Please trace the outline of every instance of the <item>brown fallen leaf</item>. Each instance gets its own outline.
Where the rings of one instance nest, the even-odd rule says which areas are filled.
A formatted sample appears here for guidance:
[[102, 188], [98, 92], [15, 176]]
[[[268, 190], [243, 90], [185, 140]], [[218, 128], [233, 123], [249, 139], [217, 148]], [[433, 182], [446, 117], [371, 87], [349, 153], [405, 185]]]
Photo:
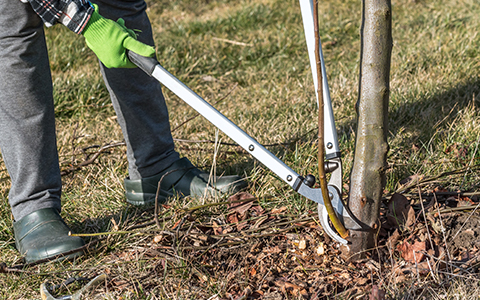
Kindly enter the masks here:
[[372, 290], [369, 299], [372, 300], [385, 300], [385, 296], [386, 292], [380, 289], [378, 285], [372, 285]]
[[423, 179], [424, 177], [424, 175], [416, 174], [414, 174], [406, 178], [399, 181], [400, 184], [404, 186], [409, 185], [413, 183], [417, 182]]
[[257, 205], [251, 207], [251, 211], [253, 212], [253, 215], [258, 216], [262, 215], [265, 211], [261, 206]]
[[215, 235], [220, 235], [224, 233], [223, 228], [219, 225], [222, 225], [218, 223], [214, 220], [212, 223], [212, 227]]
[[409, 228], [414, 224], [415, 218], [415, 213], [409, 202], [407, 198], [401, 194], [395, 193], [391, 198], [388, 204], [388, 208], [389, 210], [387, 216], [388, 221], [392, 227]]
[[395, 249], [395, 247], [397, 244], [400, 237], [400, 234], [397, 228], [392, 235], [388, 238], [387, 242], [387, 246], [391, 249]]
[[[246, 192], [241, 192], [229, 197], [228, 201], [233, 202], [235, 203], [230, 203], [228, 206], [231, 211], [239, 213], [242, 218], [245, 214], [247, 210], [251, 208], [255, 199], [256, 198], [252, 195]], [[245, 202], [237, 202], [237, 201], [245, 200]]]
[[279, 208], [274, 208], [271, 210], [271, 214], [280, 214], [287, 210], [287, 207], [284, 206]]
[[160, 243], [163, 239], [164, 235], [162, 234], [158, 234], [160, 235], [156, 235], [153, 240], [153, 243], [158, 244], [156, 243]]
[[182, 219], [178, 219], [180, 220], [176, 221], [172, 228], [172, 230], [175, 230], [183, 220]]
[[455, 155], [457, 157], [462, 158], [466, 156], [468, 152], [468, 147], [465, 146], [461, 144], [455, 143], [451, 145], [445, 150], [445, 153], [451, 153]]
[[413, 245], [408, 242], [405, 242], [397, 246], [397, 250], [400, 252], [402, 257], [407, 261], [413, 263], [419, 263], [423, 260], [424, 256], [425, 256], [423, 252], [426, 251], [427, 245], [426, 241], [416, 241]]
[[429, 261], [424, 261], [415, 265], [407, 265], [401, 268], [401, 273], [406, 274], [413, 274], [417, 273], [421, 275], [426, 275], [431, 271], [431, 267], [428, 262]]
[[229, 214], [226, 219], [228, 223], [235, 224], [236, 224], [237, 231], [240, 231], [248, 225], [248, 223], [247, 221], [243, 221], [242, 223], [243, 218], [236, 212]]
[[304, 296], [308, 294], [308, 293], [305, 288], [301, 286], [287, 281], [281, 280], [277, 280], [273, 283], [284, 293], [288, 292], [295, 296], [299, 296], [300, 295]]
[[457, 207], [468, 206], [477, 204], [470, 198], [468, 197], [458, 197], [457, 202]]
[[226, 218], [227, 222], [230, 223], [238, 223], [239, 221], [238, 214], [236, 213], [231, 213], [233, 214], [229, 214]]
[[369, 280], [369, 278], [365, 277], [361, 277], [354, 279], [355, 284], [359, 286], [365, 285]]
[[120, 280], [115, 278], [111, 280], [110, 283], [112, 285], [117, 289], [121, 291], [122, 290], [128, 287], [130, 284], [129, 282], [125, 280]]

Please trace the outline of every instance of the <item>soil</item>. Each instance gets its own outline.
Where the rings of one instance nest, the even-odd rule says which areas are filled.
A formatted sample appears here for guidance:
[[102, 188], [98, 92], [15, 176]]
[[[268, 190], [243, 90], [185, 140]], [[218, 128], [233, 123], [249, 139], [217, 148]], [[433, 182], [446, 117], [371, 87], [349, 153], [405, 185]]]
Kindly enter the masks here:
[[459, 214], [451, 218], [451, 222], [445, 227], [449, 228], [447, 231], [448, 235], [447, 244], [449, 244], [449, 251], [465, 251], [476, 248], [480, 248], [480, 218], [477, 214], [467, 213], [469, 212]]
[[[475, 198], [452, 197], [452, 193], [437, 194], [438, 190], [426, 190], [421, 197], [406, 197], [396, 193], [382, 204], [376, 247], [366, 252], [363, 259], [349, 262], [341, 253], [339, 245], [326, 236], [317, 222], [317, 211], [310, 211], [301, 217], [290, 214], [287, 206], [265, 210], [249, 194], [231, 199], [237, 201], [245, 199], [244, 203], [232, 203], [223, 208], [175, 212], [162, 230], [145, 231], [142, 235], [123, 236], [122, 239], [138, 239], [136, 246], [106, 256], [103, 264], [99, 262], [97, 272], [108, 273], [109, 280], [106, 290], [117, 295], [140, 292], [146, 295], [161, 295], [166, 298], [226, 300], [255, 299], [279, 300], [284, 299], [332, 299], [332, 295], [339, 299], [384, 299], [404, 289], [410, 293], [421, 294], [423, 289], [440, 288], [449, 284], [449, 273], [465, 277], [476, 276], [480, 262], [478, 251], [480, 247], [480, 216]], [[418, 283], [420, 278], [433, 278], [437, 280], [426, 281], [425, 287]], [[164, 205], [163, 210], [172, 209]], [[138, 229], [142, 224], [133, 225]]]

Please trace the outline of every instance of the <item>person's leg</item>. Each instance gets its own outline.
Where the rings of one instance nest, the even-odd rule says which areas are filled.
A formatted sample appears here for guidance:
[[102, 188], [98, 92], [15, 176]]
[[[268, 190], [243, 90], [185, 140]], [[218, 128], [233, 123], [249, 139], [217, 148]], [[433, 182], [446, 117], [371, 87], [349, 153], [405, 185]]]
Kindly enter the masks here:
[[[109, 69], [100, 64], [103, 76], [111, 97], [127, 146], [127, 157], [129, 165], [129, 177], [133, 180], [151, 176], [166, 168], [180, 157], [174, 149], [173, 139], [171, 134], [168, 113], [161, 87], [157, 81], [139, 69]], [[146, 5], [144, 1], [99, 0], [93, 2], [99, 6], [99, 12], [102, 16], [114, 20], [123, 17], [127, 28], [138, 30], [138, 40], [149, 45], [154, 45], [150, 23], [145, 11]]]
[[[161, 202], [175, 193], [185, 195], [194, 195], [198, 196], [216, 193], [235, 192], [245, 187], [247, 183], [237, 176], [227, 176], [212, 178], [195, 168], [186, 158], [180, 159], [178, 154], [174, 149], [174, 144], [171, 134], [167, 109], [160, 85], [157, 80], [149, 76], [139, 69], [107, 69], [101, 63], [102, 73], [111, 96], [114, 107], [127, 144], [127, 157], [129, 164], [129, 177], [125, 181], [127, 201], [133, 204], [147, 204], [153, 202], [157, 193], [158, 181], [163, 178], [159, 194]], [[147, 44], [154, 46], [151, 26], [146, 11], [146, 5], [144, 0], [93, 0], [99, 7], [99, 12], [102, 16], [114, 20], [120, 18], [124, 19], [126, 27], [130, 29], [139, 30], [138, 40]]]
[[24, 4], [19, 1], [2, 1], [0, 5], [1, 10], [0, 19], [0, 65], [2, 69], [0, 73], [0, 146], [5, 163], [11, 178], [12, 185], [9, 194], [9, 200], [15, 220], [19, 220], [26, 215], [36, 210], [44, 208], [53, 208], [60, 210], [61, 181], [56, 144], [52, 84], [42, 22], [28, 4]]
[[[0, 146], [3, 158], [11, 179], [11, 188], [9, 194], [9, 201], [15, 221], [14, 226], [17, 246], [23, 255], [28, 251], [26, 258], [30, 262], [63, 252], [64, 246], [55, 245], [55, 236], [68, 229], [59, 216], [61, 205], [61, 181], [56, 144], [52, 83], [42, 22], [29, 5], [16, 1], [0, 1], [0, 29], [0, 66], [2, 70], [0, 74]], [[72, 240], [74, 248], [84, 243], [78, 238]], [[38, 239], [36, 235], [45, 235], [42, 229], [48, 231], [48, 236]], [[41, 226], [43, 221], [51, 223], [47, 227]], [[64, 239], [60, 238], [59, 243], [65, 243]]]

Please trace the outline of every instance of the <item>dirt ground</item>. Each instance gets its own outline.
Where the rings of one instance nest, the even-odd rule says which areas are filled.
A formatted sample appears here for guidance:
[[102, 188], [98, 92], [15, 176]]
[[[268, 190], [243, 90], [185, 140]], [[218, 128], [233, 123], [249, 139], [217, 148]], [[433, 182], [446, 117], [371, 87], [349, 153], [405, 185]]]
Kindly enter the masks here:
[[[381, 226], [377, 234], [377, 246], [366, 253], [365, 258], [359, 261], [349, 261], [337, 244], [326, 236], [317, 222], [316, 211], [311, 211], [299, 218], [289, 215], [286, 206], [267, 211], [258, 205], [253, 196], [245, 193], [231, 197], [223, 210], [217, 211], [198, 209], [178, 213], [162, 231], [144, 231], [136, 246], [119, 253], [110, 253], [105, 259], [106, 265], [126, 263], [134, 260], [143, 262], [142, 267], [132, 263], [130, 269], [118, 271], [113, 267], [106, 267], [97, 271], [107, 273], [109, 278], [107, 290], [118, 295], [139, 292], [171, 298], [190, 299], [331, 299], [335, 294], [335, 299], [375, 299], [396, 298], [406, 291], [412, 295], [421, 294], [425, 287], [418, 283], [421, 278], [425, 279], [429, 288], [446, 287], [452, 278], [459, 276], [467, 277], [476, 275], [480, 264], [478, 253], [480, 241], [480, 215], [477, 209], [479, 204], [476, 196], [466, 196], [437, 187], [425, 190], [420, 194], [395, 194], [385, 199], [381, 211]], [[139, 222], [135, 228], [144, 226]], [[164, 205], [163, 210], [172, 209]]]

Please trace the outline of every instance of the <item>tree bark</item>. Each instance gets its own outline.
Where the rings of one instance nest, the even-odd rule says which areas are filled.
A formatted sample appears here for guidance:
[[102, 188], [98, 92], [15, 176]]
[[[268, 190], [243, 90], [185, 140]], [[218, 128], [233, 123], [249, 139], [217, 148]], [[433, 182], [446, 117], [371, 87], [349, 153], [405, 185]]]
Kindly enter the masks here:
[[364, 257], [367, 250], [371, 249], [374, 245], [380, 206], [385, 182], [386, 157], [388, 149], [387, 137], [389, 89], [389, 78], [392, 46], [391, 11], [391, 0], [363, 0], [361, 35], [361, 57], [360, 66], [359, 97], [357, 103], [357, 129], [354, 161], [350, 179], [350, 193], [348, 203], [352, 213], [365, 226], [364, 230], [356, 231], [351, 231], [349, 255], [352, 259], [358, 259]]

